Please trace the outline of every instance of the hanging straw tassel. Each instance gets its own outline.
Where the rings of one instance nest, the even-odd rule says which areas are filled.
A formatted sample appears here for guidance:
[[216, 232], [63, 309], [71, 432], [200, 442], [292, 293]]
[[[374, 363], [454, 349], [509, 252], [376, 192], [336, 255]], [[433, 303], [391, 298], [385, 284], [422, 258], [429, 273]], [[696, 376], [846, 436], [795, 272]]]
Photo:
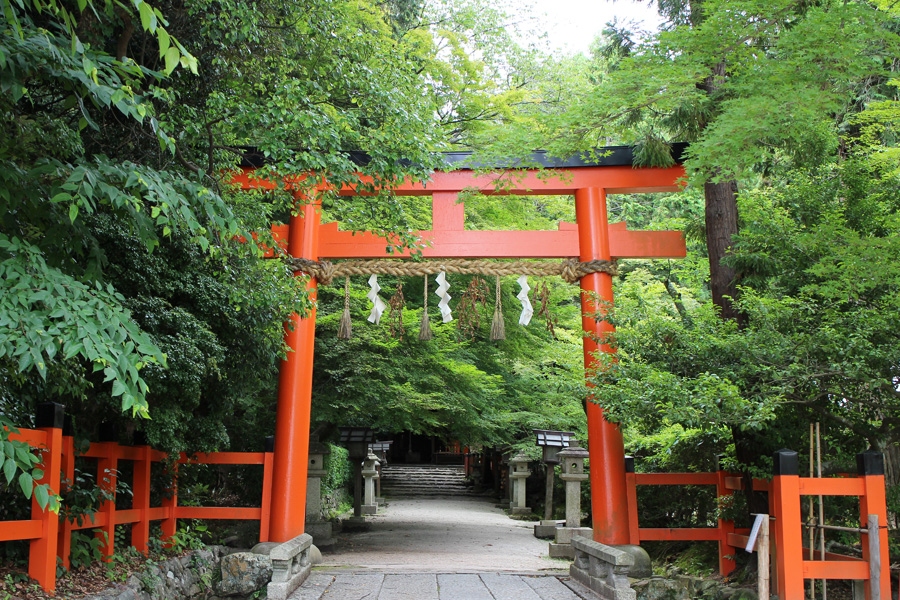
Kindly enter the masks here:
[[428, 276], [424, 275], [424, 306], [420, 325], [419, 340], [424, 341], [431, 340], [433, 337], [428, 314]]
[[345, 277], [345, 287], [344, 291], [345, 295], [344, 302], [344, 309], [340, 320], [338, 333], [337, 336], [340, 339], [350, 339], [352, 331], [350, 311], [349, 306], [350, 302], [349, 293], [349, 277]]
[[499, 274], [496, 278], [496, 294], [495, 309], [491, 328], [490, 337], [491, 340], [506, 340], [505, 329], [505, 323], [502, 311], [502, 306], [500, 280]]

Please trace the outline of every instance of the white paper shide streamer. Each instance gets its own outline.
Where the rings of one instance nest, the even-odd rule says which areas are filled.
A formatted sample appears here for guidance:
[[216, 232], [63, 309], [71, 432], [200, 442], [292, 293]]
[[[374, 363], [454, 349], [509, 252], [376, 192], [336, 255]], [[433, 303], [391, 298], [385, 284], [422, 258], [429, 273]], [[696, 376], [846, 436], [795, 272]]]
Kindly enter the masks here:
[[440, 297], [440, 301], [438, 304], [442, 317], [443, 322], [447, 323], [453, 320], [452, 314], [449, 305], [449, 301], [452, 297], [447, 293], [450, 287], [446, 280], [446, 274], [442, 271], [437, 275], [435, 280], [438, 285], [438, 287], [435, 294]]
[[367, 320], [372, 323], [379, 324], [382, 316], [386, 308], [386, 303], [382, 300], [378, 294], [381, 288], [377, 280], [377, 275], [372, 274], [369, 279], [368, 283], [371, 289], [367, 294], [367, 298], [374, 304]]
[[517, 283], [520, 285], [521, 289], [517, 296], [521, 303], [523, 308], [518, 321], [520, 325], [525, 326], [529, 324], [533, 314], [533, 308], [528, 294], [531, 289], [527, 282], [527, 275], [522, 275], [517, 279]]

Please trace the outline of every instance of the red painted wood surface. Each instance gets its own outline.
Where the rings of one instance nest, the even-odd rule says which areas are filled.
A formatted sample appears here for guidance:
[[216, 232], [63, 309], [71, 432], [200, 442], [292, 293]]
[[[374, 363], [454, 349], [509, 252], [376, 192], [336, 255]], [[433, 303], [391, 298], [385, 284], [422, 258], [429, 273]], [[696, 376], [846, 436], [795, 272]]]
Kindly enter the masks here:
[[[281, 364], [279, 371], [279, 386], [276, 413], [275, 449], [273, 463], [273, 483], [268, 536], [272, 542], [285, 542], [305, 532], [305, 506], [311, 406], [311, 397], [316, 311], [314, 306], [304, 319], [294, 313], [285, 328], [285, 343], [291, 350]], [[320, 230], [321, 208], [317, 201], [296, 193], [297, 215], [292, 216], [287, 252], [292, 256], [318, 260], [318, 239]], [[318, 282], [315, 278], [310, 278], [307, 285], [311, 298], [315, 302]], [[301, 276], [300, 271], [294, 273], [295, 278]]]
[[33, 519], [31, 520], [9, 521], [2, 522], [2, 527], [0, 527], [0, 541], [27, 540], [40, 538], [43, 534], [43, 522], [39, 519]]
[[[39, 582], [47, 589], [54, 590], [56, 582], [56, 565], [59, 523], [58, 514], [41, 509], [33, 494], [32, 499], [32, 520], [42, 523], [41, 537], [31, 539], [29, 546], [29, 576]], [[62, 428], [43, 428], [39, 430], [42, 434], [43, 442], [39, 448], [43, 448], [41, 468], [45, 475], [34, 483], [48, 485], [52, 491], [59, 490], [61, 482], [62, 452], [64, 446], [62, 442]]]
[[[427, 196], [437, 193], [457, 193], [463, 190], [475, 190], [486, 195], [571, 195], [575, 189], [594, 188], [605, 188], [609, 194], [632, 193], [674, 192], [681, 191], [680, 180], [686, 175], [683, 167], [678, 165], [668, 168], [634, 168], [629, 166], [581, 167], [558, 169], [528, 170], [523, 173], [509, 172], [481, 174], [465, 170], [434, 173], [426, 184], [407, 182], [393, 188], [396, 195], [415, 196]], [[277, 185], [271, 180], [255, 178], [254, 169], [242, 169], [232, 176], [232, 184], [242, 189], [274, 189]], [[339, 190], [339, 195], [357, 195], [358, 186], [345, 186]], [[371, 184], [371, 178], [360, 178], [367, 184]]]
[[636, 485], [717, 485], [719, 477], [717, 473], [636, 473]]
[[[863, 492], [860, 496], [860, 526], [866, 529], [868, 515], [877, 515], [879, 526], [879, 542], [881, 571], [880, 582], [881, 599], [891, 598], [889, 545], [888, 538], [885, 479], [884, 475], [865, 475], [858, 478], [863, 482]], [[870, 557], [868, 534], [863, 534], [861, 541], [863, 552], [863, 559], [868, 561]], [[865, 592], [867, 597], [871, 598], [871, 588], [870, 581], [865, 582]], [[846, 478], [841, 481], [848, 481]]]
[[[594, 540], [604, 544], [613, 545], [628, 544], [630, 540], [628, 495], [626, 482], [624, 444], [620, 428], [604, 418], [602, 409], [589, 398], [586, 407], [587, 425], [589, 442], [591, 494]], [[588, 374], [595, 373], [602, 366], [597, 354], [615, 354], [615, 348], [605, 340], [615, 328], [607, 321], [595, 315], [604, 315], [613, 305], [612, 276], [607, 273], [592, 273], [581, 278], [581, 291], [582, 326], [585, 333], [583, 344], [584, 365]], [[608, 225], [605, 192], [600, 188], [576, 189], [575, 196], [579, 257], [580, 261], [610, 260], [610, 231]]]
[[848, 496], [861, 496], [866, 494], [864, 478], [806, 478], [801, 477], [799, 480], [800, 495]]
[[[833, 561], [825, 560], [827, 561], [802, 561], [802, 571], [803, 579], [841, 579], [866, 580], [866, 597], [870, 599], [869, 584], [869, 566], [867, 562], [843, 561], [837, 564]], [[882, 598], [888, 598], [891, 596], [882, 596]]]
[[[415, 232], [428, 245], [421, 250], [423, 257], [432, 259], [449, 258], [513, 258], [556, 259], [575, 258], [579, 256], [578, 235], [574, 224], [560, 223], [558, 231], [467, 231], [459, 228], [441, 229], [436, 223], [433, 230]], [[686, 254], [685, 239], [680, 231], [628, 231], [625, 223], [610, 225], [609, 233], [610, 255], [612, 259], [635, 258], [684, 258]], [[386, 239], [369, 232], [341, 231], [338, 223], [332, 222], [320, 226], [319, 258], [324, 260], [357, 259], [408, 258], [412, 251], [406, 250], [387, 255], [385, 251]], [[286, 242], [289, 232], [289, 225], [277, 225], [272, 228], [273, 237], [286, 249]]]

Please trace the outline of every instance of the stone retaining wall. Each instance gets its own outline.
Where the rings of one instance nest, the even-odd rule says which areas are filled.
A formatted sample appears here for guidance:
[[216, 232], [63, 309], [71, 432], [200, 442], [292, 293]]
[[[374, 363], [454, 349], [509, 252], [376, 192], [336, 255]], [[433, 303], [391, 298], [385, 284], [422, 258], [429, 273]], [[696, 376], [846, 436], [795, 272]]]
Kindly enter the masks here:
[[142, 571], [133, 575], [123, 584], [118, 584], [98, 595], [87, 596], [84, 600], [245, 600], [268, 585], [272, 574], [272, 566], [270, 557], [246, 552], [237, 552], [233, 549], [222, 546], [213, 546], [192, 552], [186, 556], [174, 558], [158, 564], [147, 563]]
[[608, 546], [583, 537], [573, 537], [572, 544], [575, 555], [570, 571], [570, 577], [593, 590], [602, 600], [757, 600], [757, 594], [752, 589], [732, 587], [717, 581], [681, 575], [673, 578], [655, 577], [645, 577], [638, 573], [633, 556], [619, 547]]

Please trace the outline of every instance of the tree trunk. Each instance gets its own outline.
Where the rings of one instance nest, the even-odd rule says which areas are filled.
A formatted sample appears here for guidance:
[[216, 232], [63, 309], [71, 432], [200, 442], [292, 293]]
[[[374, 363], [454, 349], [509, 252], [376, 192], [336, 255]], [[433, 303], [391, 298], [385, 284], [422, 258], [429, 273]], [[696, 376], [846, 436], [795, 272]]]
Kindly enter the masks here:
[[738, 232], [737, 183], [733, 180], [715, 183], [711, 182], [704, 183], [706, 236], [710, 270], [710, 287], [713, 301], [721, 310], [721, 316], [725, 319], [743, 321], [740, 313], [733, 304], [738, 299], [737, 278], [734, 268], [723, 264], [723, 259], [729, 254], [733, 236]]
[[[888, 490], [897, 485], [900, 485], [900, 445], [893, 441], [885, 445], [883, 450], [885, 463], [885, 483]], [[889, 510], [887, 517], [888, 519], [888, 526], [896, 529], [900, 524], [900, 515]]]

